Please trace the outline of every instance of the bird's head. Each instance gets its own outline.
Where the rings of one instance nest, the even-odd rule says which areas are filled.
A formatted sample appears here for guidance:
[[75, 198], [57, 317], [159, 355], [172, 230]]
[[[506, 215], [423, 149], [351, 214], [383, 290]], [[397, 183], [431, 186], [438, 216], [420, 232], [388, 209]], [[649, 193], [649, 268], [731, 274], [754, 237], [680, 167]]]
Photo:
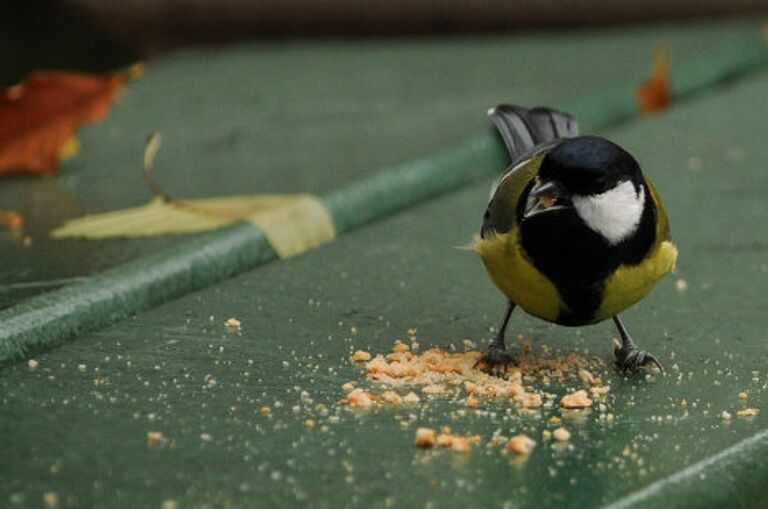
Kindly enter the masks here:
[[638, 164], [630, 154], [612, 142], [599, 137], [586, 136], [566, 139], [553, 148], [543, 159], [539, 172], [528, 195], [523, 216], [523, 221], [536, 221], [547, 216], [549, 221], [561, 217], [571, 220], [575, 217], [607, 240], [612, 245], [618, 244], [633, 234], [637, 229], [643, 214], [645, 199], [645, 188], [641, 171]]

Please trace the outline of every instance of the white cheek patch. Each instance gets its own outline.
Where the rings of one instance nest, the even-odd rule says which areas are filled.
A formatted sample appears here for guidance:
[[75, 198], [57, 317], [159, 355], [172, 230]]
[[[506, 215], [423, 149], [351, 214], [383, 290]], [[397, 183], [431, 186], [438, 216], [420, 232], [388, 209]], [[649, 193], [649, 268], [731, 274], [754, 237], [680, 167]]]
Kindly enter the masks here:
[[625, 181], [610, 190], [598, 195], [584, 196], [573, 196], [572, 200], [574, 207], [578, 214], [590, 228], [604, 236], [612, 245], [617, 244], [629, 236], [637, 229], [643, 212], [645, 196], [643, 186], [637, 193], [633, 182]]

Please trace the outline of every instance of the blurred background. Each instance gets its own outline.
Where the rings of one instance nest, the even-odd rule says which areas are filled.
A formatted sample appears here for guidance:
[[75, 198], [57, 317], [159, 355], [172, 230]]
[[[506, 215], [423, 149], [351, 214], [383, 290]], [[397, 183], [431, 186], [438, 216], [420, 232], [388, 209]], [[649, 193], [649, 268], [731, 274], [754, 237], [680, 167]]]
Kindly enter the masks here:
[[[158, 159], [158, 179], [171, 196], [188, 199], [248, 194], [311, 193], [321, 197], [391, 167], [436, 154], [491, 131], [485, 112], [501, 102], [559, 107], [576, 114], [587, 132], [603, 132], [637, 116], [636, 89], [648, 79], [657, 50], [669, 50], [672, 90], [687, 97], [760, 69], [765, 64], [763, 29], [768, 0], [394, 0], [375, 2], [344, 0], [4, 0], [0, 24], [0, 87], [18, 84], [33, 71], [43, 69], [106, 73], [146, 60], [146, 72], [122, 90], [103, 121], [78, 128], [76, 157], [62, 159], [60, 168], [46, 176], [5, 175], [0, 182], [0, 209], [23, 217], [23, 234], [0, 238], [0, 310], [30, 297], [95, 275], [104, 270], [176, 244], [180, 235], [89, 241], [53, 239], [50, 232], [75, 218], [142, 206], [153, 198], [142, 173], [142, 154], [148, 132], [161, 131], [166, 141]], [[670, 150], [658, 163], [685, 167], [689, 158], [702, 155]], [[499, 160], [478, 173], [500, 171], [505, 161]], [[480, 217], [484, 199], [480, 199], [467, 215]], [[472, 230], [456, 231], [455, 246], [463, 242]], [[631, 150], [652, 154], [642, 140]], [[13, 121], [0, 121], [13, 138]], [[677, 129], [663, 140], [674, 144]]]
[[546, 29], [571, 29], [601, 25], [626, 25], [688, 19], [716, 19], [768, 12], [767, 0], [540, 0], [394, 0], [371, 2], [351, 0], [141, 0], [4, 0], [4, 14], [0, 19], [0, 57], [4, 64], [0, 72], [2, 84], [16, 83], [34, 68], [51, 67], [87, 70], [106, 70], [181, 46], [204, 43], [222, 44], [242, 40], [269, 40], [293, 38], [345, 38], [402, 36], [423, 37], [438, 35], [504, 33]]

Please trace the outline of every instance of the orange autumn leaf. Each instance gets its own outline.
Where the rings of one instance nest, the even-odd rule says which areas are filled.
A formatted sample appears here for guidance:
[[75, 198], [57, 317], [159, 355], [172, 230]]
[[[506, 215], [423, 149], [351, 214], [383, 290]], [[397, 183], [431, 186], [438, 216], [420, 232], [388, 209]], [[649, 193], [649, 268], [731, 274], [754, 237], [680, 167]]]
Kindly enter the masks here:
[[661, 48], [656, 51], [653, 61], [651, 75], [648, 81], [638, 86], [636, 92], [640, 111], [644, 116], [648, 116], [665, 109], [669, 106], [671, 99], [669, 63], [669, 51], [665, 48]]
[[23, 216], [19, 213], [15, 211], [0, 211], [0, 229], [8, 229], [14, 232], [19, 232], [22, 230], [24, 221]]
[[23, 82], [0, 92], [0, 174], [50, 174], [56, 172], [62, 157], [73, 151], [73, 135], [83, 123], [100, 121], [105, 117], [115, 95], [126, 81], [138, 72], [136, 67], [130, 71], [104, 76], [64, 72], [35, 71]]

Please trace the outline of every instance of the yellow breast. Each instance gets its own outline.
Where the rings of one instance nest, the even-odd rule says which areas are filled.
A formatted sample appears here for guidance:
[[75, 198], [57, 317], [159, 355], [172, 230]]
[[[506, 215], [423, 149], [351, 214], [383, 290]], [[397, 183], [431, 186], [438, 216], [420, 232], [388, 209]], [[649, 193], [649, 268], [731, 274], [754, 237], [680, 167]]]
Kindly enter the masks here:
[[657, 245], [652, 253], [641, 263], [635, 266], [621, 266], [607, 279], [604, 287], [602, 303], [595, 317], [596, 322], [612, 317], [639, 301], [654, 287], [659, 280], [674, 268], [678, 253], [676, 247], [669, 241], [665, 240]]
[[539, 272], [531, 263], [522, 251], [519, 241], [519, 234], [517, 228], [513, 228], [509, 233], [492, 235], [488, 238], [476, 238], [473, 246], [475, 251], [481, 258], [489, 274], [496, 285], [510, 300], [525, 309], [528, 313], [548, 321], [556, 321], [561, 311], [562, 305], [559, 294], [553, 283]]
[[[493, 235], [486, 239], [476, 238], [473, 249], [481, 258], [490, 276], [495, 284], [508, 298], [531, 314], [548, 321], [557, 322], [561, 313], [568, 311], [555, 285], [531, 264], [520, 246], [518, 229], [514, 228], [510, 233]], [[643, 262], [635, 266], [621, 266], [606, 280], [601, 305], [591, 322], [596, 323], [616, 315], [640, 300], [654, 287], [661, 278], [673, 269], [677, 258], [677, 250], [671, 242], [663, 240]]]

